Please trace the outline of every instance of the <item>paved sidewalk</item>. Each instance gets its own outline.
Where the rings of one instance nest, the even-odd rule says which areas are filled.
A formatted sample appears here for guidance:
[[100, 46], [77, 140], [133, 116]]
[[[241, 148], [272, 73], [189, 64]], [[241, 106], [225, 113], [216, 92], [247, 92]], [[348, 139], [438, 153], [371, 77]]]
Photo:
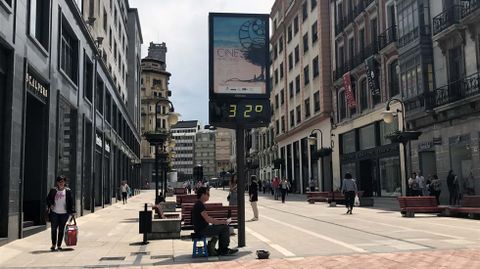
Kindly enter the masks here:
[[[20, 240], [15, 241], [0, 247], [0, 268], [152, 268], [259, 268], [353, 268], [357, 267], [376, 268], [480, 268], [480, 250], [474, 244], [466, 245], [465, 240], [448, 238], [449, 242], [461, 244], [455, 249], [439, 249], [415, 251], [410, 250], [384, 253], [388, 243], [384, 240], [378, 242], [384, 246], [376, 251], [376, 245], [372, 247], [374, 253], [359, 254], [337, 246], [322, 243], [314, 245], [305, 244], [305, 235], [282, 229], [277, 225], [269, 224], [269, 220], [279, 219], [286, 214], [279, 210], [278, 215], [261, 215], [261, 222], [247, 222], [247, 247], [241, 248], [237, 256], [225, 257], [191, 258], [192, 242], [187, 236], [191, 231], [182, 232], [183, 239], [171, 240], [151, 240], [149, 245], [139, 245], [143, 237], [138, 232], [138, 211], [143, 209], [143, 204], [153, 201], [153, 191], [144, 191], [139, 195], [130, 199], [127, 205], [118, 203], [77, 219], [80, 229], [78, 246], [59, 252], [50, 252], [50, 229]], [[276, 203], [262, 199], [262, 214], [267, 212], [267, 206], [274, 204], [281, 210], [300, 213], [314, 209], [317, 214], [323, 214], [335, 222], [335, 218], [352, 219], [336, 213], [343, 212], [343, 208], [328, 208], [323, 205], [310, 205], [302, 200], [301, 196], [290, 195], [287, 204]], [[460, 228], [467, 227], [471, 240], [480, 239], [478, 232], [474, 230], [477, 224], [466, 220], [449, 220]], [[258, 249], [271, 249], [271, 260], [257, 260], [254, 252]], [[227, 192], [220, 190], [212, 190], [212, 202], [225, 202]], [[441, 219], [402, 219], [398, 216], [399, 221], [421, 225], [424, 221], [430, 223]], [[317, 236], [319, 231], [314, 232], [314, 226], [308, 228], [306, 220], [298, 223], [300, 229]], [[360, 216], [391, 215], [389, 214], [377, 214], [378, 210], [358, 209]], [[410, 235], [417, 239], [425, 236], [408, 227], [406, 237]], [[274, 236], [269, 236], [265, 229], [289, 232], [292, 237], [284, 237], [282, 233], [274, 232]], [[251, 207], [246, 203], [246, 219], [251, 218]], [[386, 224], [392, 234], [398, 232], [393, 224]], [[231, 236], [231, 246], [237, 246], [237, 236]], [[358, 230], [362, 227], [359, 219], [353, 219]], [[334, 233], [335, 237], [341, 240], [342, 234]], [[321, 222], [311, 222], [317, 226], [326, 224]], [[430, 232], [431, 236], [440, 236], [440, 233]], [[443, 228], [450, 224], [436, 224]], [[289, 215], [292, 221], [296, 220], [293, 215]], [[320, 256], [320, 253], [331, 253], [336, 255], [326, 254]], [[362, 233], [348, 235], [355, 237]], [[425, 237], [422, 242], [429, 243]], [[328, 234], [328, 230], [323, 230], [324, 234]], [[368, 248], [365, 243], [362, 248]], [[298, 255], [292, 255], [296, 250]], [[445, 243], [438, 243], [439, 247]]]

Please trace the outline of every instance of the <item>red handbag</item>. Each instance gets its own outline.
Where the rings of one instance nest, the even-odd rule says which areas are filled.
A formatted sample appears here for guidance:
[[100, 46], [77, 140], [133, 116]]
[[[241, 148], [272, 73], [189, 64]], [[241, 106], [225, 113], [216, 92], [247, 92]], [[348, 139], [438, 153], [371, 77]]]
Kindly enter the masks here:
[[[76, 246], [78, 237], [78, 227], [74, 216], [72, 216], [69, 222], [65, 227], [64, 236], [65, 244], [68, 246]], [[73, 225], [72, 223], [73, 220]]]

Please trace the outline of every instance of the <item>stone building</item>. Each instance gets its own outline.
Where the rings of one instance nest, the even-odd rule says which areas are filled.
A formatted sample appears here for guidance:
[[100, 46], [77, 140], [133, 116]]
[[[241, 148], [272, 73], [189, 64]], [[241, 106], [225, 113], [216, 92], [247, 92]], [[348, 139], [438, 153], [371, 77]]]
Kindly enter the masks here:
[[221, 172], [226, 172], [232, 169], [231, 162], [230, 157], [231, 159], [232, 147], [232, 141], [233, 131], [229, 129], [221, 128], [217, 128], [215, 135], [215, 151], [216, 171], [217, 177]]
[[[402, 119], [398, 120], [391, 124], [387, 124], [383, 120], [382, 112], [385, 108], [385, 103], [391, 98], [400, 98], [398, 75], [397, 29], [395, 1], [385, 1], [363, 0], [356, 1], [337, 0], [330, 3], [332, 63], [333, 73], [332, 101], [335, 107], [334, 112], [334, 120], [332, 128], [333, 164], [334, 179], [332, 189], [337, 189], [341, 187], [341, 181], [346, 172], [350, 172], [356, 179], [360, 190], [364, 191], [364, 197], [393, 197], [401, 194], [405, 187], [405, 182], [401, 179], [406, 177], [402, 155], [403, 146], [392, 142], [385, 136], [398, 129], [398, 123], [402, 124]], [[400, 109], [400, 103], [392, 103], [391, 110]]]
[[175, 156], [173, 163], [173, 167], [178, 173], [178, 181], [193, 180], [194, 155], [196, 135], [199, 130], [200, 130], [200, 126], [197, 120], [190, 120], [188, 121], [180, 121], [175, 125], [171, 127], [172, 136], [175, 140], [176, 144], [174, 148]]
[[[54, 184], [56, 176], [63, 174], [68, 178], [68, 185], [73, 191], [76, 208], [79, 215], [87, 214], [116, 201], [120, 180], [126, 179], [132, 188], [140, 188], [139, 174], [140, 140], [138, 129], [126, 103], [135, 102], [127, 93], [126, 81], [138, 74], [138, 66], [127, 66], [127, 48], [139, 53], [142, 40], [137, 11], [129, 7], [128, 1], [98, 1], [28, 0], [0, 0], [0, 7], [0, 178], [0, 244], [35, 233], [46, 228], [43, 216], [47, 192]], [[105, 28], [110, 26], [118, 30], [115, 35], [117, 47], [108, 45]], [[133, 81], [131, 92], [139, 92]], [[118, 57], [112, 63], [108, 54]], [[129, 24], [133, 24], [135, 31], [129, 32]], [[126, 20], [128, 15], [136, 19]]]
[[[165, 43], [158, 44], [151, 42], [148, 51], [148, 56], [141, 60], [141, 90], [140, 94], [141, 102], [141, 133], [144, 134], [149, 132], [153, 132], [157, 129], [167, 131], [171, 129], [168, 122], [168, 118], [169, 106], [168, 102], [171, 92], [168, 85], [171, 74], [166, 69], [166, 58], [167, 48]], [[152, 182], [154, 179], [154, 173], [155, 147], [150, 145], [148, 141], [142, 135], [141, 146], [142, 172], [142, 177], [144, 181]]]
[[[423, 132], [418, 141], [412, 141], [410, 157], [412, 169], [421, 172], [426, 177], [430, 175], [437, 174], [441, 180], [443, 188], [441, 198], [441, 202], [448, 202], [448, 192], [446, 178], [450, 169], [458, 176], [461, 194], [471, 194], [480, 192], [479, 130], [480, 122], [480, 88], [479, 81], [480, 51], [480, 4], [476, 1], [412, 1], [413, 16], [423, 19], [420, 23], [415, 19], [413, 29], [420, 29], [427, 28], [430, 32], [426, 33], [430, 43], [428, 49], [430, 53], [425, 55], [427, 62], [417, 62], [417, 84], [412, 86], [407, 73], [406, 85], [402, 85], [402, 91], [406, 97], [408, 127]], [[421, 41], [417, 41], [417, 47], [411, 50], [418, 50]]]
[[216, 143], [216, 132], [208, 130], [203, 130], [196, 133], [194, 148], [194, 165], [201, 165], [203, 169], [203, 176], [205, 180], [218, 177], [216, 163]]
[[[259, 146], [258, 151], [260, 176], [265, 179], [277, 175], [288, 179], [292, 186], [292, 191], [303, 193], [308, 186], [309, 178], [315, 178], [322, 189], [328, 189], [331, 181], [331, 158], [327, 157], [323, 159], [323, 164], [311, 154], [316, 151], [315, 147], [310, 147], [307, 141], [313, 129], [319, 129], [324, 134], [321, 141], [318, 131], [314, 133], [318, 136], [318, 144], [326, 147], [330, 145], [330, 119], [331, 109], [330, 26], [329, 1], [308, 0], [304, 1], [276, 0], [273, 6], [270, 15], [272, 21], [271, 50], [271, 99], [273, 113], [270, 127], [261, 129], [258, 133]], [[280, 160], [279, 170], [275, 171], [274, 160]], [[275, 144], [272, 138], [272, 133], [275, 138]]]

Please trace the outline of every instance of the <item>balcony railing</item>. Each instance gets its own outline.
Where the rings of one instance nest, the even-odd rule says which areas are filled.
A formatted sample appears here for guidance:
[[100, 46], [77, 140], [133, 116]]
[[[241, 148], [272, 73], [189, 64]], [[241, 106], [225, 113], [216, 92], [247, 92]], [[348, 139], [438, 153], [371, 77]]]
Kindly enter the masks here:
[[463, 3], [463, 7], [461, 17], [462, 15], [462, 19], [473, 13], [475, 11], [480, 8], [480, 0], [465, 0], [461, 2]]
[[435, 35], [441, 32], [446, 29], [450, 26], [459, 23], [460, 20], [462, 15], [463, 9], [463, 7], [459, 5], [454, 5], [438, 15], [433, 18], [433, 35]]
[[385, 30], [385, 31], [378, 36], [378, 49], [381, 50], [386, 47], [390, 44], [396, 41], [397, 41], [397, 29], [395, 25], [393, 25]]
[[337, 80], [343, 76], [343, 74], [347, 72], [364, 63], [365, 60], [371, 56], [375, 55], [378, 51], [378, 46], [376, 42], [373, 43], [360, 50], [352, 59], [348, 59], [342, 64], [338, 66], [334, 72], [333, 77], [334, 80]]
[[436, 107], [454, 102], [463, 99], [475, 96], [480, 95], [480, 77], [479, 72], [463, 79], [452, 82], [446, 85], [435, 90], [433, 95], [431, 101], [434, 107]]

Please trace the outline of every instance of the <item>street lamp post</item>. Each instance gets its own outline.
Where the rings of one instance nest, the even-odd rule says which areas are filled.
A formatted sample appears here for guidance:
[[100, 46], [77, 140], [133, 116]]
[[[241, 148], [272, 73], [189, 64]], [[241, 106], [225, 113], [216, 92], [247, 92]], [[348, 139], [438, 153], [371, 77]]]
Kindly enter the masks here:
[[[406, 182], [408, 173], [407, 160], [406, 145], [409, 141], [418, 139], [422, 132], [414, 131], [407, 131], [406, 124], [406, 118], [405, 111], [406, 113], [405, 105], [401, 99], [397, 98], [392, 98], [387, 101], [385, 111], [382, 112], [384, 122], [388, 124], [392, 123], [396, 114], [400, 112], [402, 115], [402, 130], [394, 132], [386, 136], [394, 143], [402, 143], [403, 147], [403, 161], [405, 168], [402, 183], [402, 195], [406, 195]], [[393, 102], [397, 102], [401, 104], [402, 108], [392, 112], [390, 105]]]
[[[320, 147], [317, 151], [321, 158], [321, 170], [322, 186], [324, 186], [325, 176], [324, 156], [327, 156], [331, 154], [332, 150], [331, 148], [324, 148], [323, 145], [323, 134], [322, 130], [318, 129], [313, 129], [310, 134], [308, 138], [309, 144], [314, 146], [317, 142], [317, 137], [313, 135], [316, 131], [320, 133]], [[336, 205], [335, 200], [333, 184], [333, 176], [331, 179], [331, 184], [332, 198], [333, 202], [330, 203], [331, 207]]]
[[[175, 113], [173, 103], [169, 100], [165, 98], [160, 98], [155, 104], [155, 131], [151, 133], [145, 133], [144, 135], [149, 143], [155, 147], [155, 202], [158, 203], [159, 185], [159, 164], [160, 154], [164, 153], [163, 146], [167, 139], [169, 135], [166, 129], [162, 130], [161, 131], [157, 123], [159, 114], [157, 113], [159, 112], [158, 105], [163, 102], [169, 103], [169, 113], [160, 115], [168, 115], [168, 120], [169, 126], [175, 125], [178, 121], [178, 113]], [[163, 195], [166, 195], [166, 187], [165, 185], [166, 177], [165, 175], [163, 190]], [[159, 152], [159, 147], [162, 147], [162, 152], [163, 153]]]

